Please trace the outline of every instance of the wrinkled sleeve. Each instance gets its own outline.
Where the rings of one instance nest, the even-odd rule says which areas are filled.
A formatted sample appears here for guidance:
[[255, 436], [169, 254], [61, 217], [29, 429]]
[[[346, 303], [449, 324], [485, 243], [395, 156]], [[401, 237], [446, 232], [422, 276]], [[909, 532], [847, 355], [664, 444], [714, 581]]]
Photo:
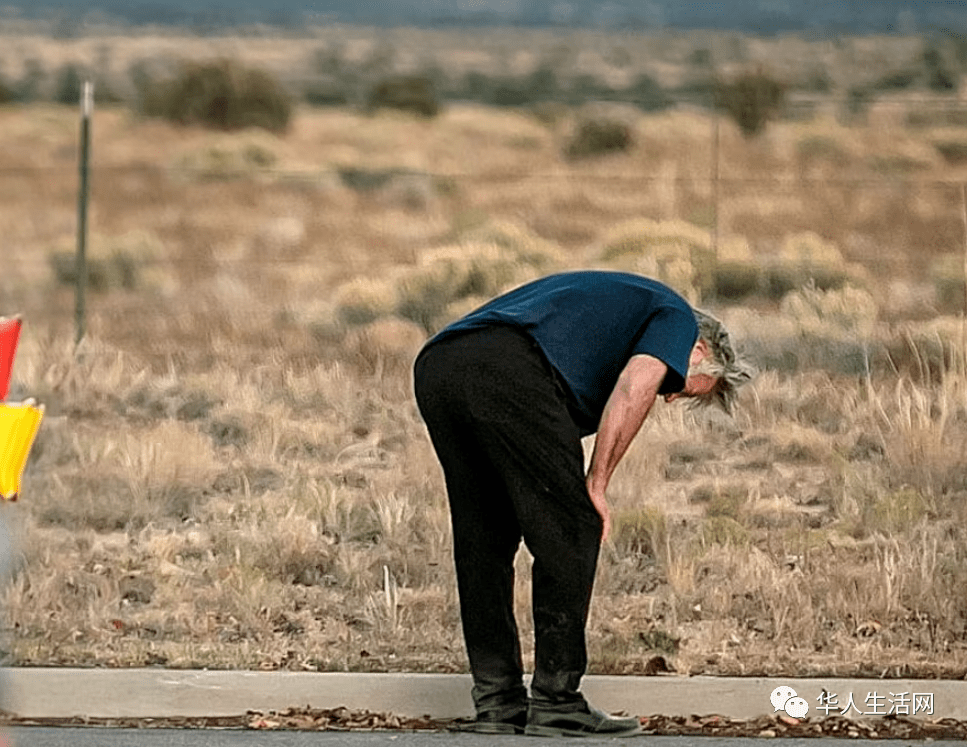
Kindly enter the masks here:
[[659, 309], [647, 319], [631, 351], [631, 355], [647, 354], [660, 360], [668, 366], [668, 371], [659, 391], [660, 395], [675, 393], [683, 389], [687, 375], [691, 352], [698, 338], [698, 327], [693, 314], [689, 311], [667, 306]]

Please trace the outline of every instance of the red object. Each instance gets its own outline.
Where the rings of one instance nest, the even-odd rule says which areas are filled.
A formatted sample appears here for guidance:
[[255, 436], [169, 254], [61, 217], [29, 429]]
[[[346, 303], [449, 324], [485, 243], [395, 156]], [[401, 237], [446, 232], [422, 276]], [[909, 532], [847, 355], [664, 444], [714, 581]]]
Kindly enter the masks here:
[[0, 401], [6, 400], [12, 371], [13, 363], [22, 323], [19, 317], [0, 320]]

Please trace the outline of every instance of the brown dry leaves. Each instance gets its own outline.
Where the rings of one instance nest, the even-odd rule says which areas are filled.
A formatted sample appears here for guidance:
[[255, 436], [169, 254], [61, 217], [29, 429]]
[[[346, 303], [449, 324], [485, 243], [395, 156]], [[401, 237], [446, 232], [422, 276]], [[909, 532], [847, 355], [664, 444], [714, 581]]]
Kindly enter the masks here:
[[[819, 737], [912, 740], [967, 739], [967, 722], [949, 718], [929, 720], [900, 716], [857, 719], [834, 716], [813, 720], [770, 715], [752, 719], [735, 719], [714, 715], [671, 716], [655, 715], [641, 717], [644, 736], [695, 736], [785, 738]], [[250, 711], [244, 715], [215, 717], [127, 718], [64, 718], [30, 719], [0, 712], [0, 726], [85, 726], [107, 728], [156, 728], [323, 731], [444, 731], [457, 725], [465, 719], [435, 719], [429, 716], [409, 717], [388, 713], [344, 708], [320, 709], [298, 707], [275, 711]]]

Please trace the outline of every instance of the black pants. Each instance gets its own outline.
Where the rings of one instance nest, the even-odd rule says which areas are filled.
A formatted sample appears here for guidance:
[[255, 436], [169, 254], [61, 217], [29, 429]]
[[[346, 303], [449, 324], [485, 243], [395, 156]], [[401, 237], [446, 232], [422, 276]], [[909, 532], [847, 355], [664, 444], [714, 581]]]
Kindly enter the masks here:
[[424, 350], [414, 366], [417, 401], [444, 472], [451, 511], [455, 560], [464, 635], [474, 682], [473, 697], [478, 713], [498, 711], [525, 701], [520, 644], [513, 608], [514, 559], [522, 538], [534, 558], [532, 590], [536, 653], [532, 698], [563, 709], [584, 707], [579, 685], [587, 664], [585, 630], [603, 525], [586, 491], [580, 433], [568, 412], [567, 397], [543, 355], [531, 338], [512, 327], [496, 326], [451, 337]]

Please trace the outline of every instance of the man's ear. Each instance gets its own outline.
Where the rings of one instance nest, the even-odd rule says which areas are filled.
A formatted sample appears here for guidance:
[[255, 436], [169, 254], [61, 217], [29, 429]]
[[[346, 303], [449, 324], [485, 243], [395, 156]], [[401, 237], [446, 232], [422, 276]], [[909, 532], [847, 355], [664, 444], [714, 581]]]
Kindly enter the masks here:
[[707, 356], [709, 355], [709, 348], [708, 344], [705, 340], [700, 338], [693, 348], [690, 358], [690, 365], [696, 365]]

